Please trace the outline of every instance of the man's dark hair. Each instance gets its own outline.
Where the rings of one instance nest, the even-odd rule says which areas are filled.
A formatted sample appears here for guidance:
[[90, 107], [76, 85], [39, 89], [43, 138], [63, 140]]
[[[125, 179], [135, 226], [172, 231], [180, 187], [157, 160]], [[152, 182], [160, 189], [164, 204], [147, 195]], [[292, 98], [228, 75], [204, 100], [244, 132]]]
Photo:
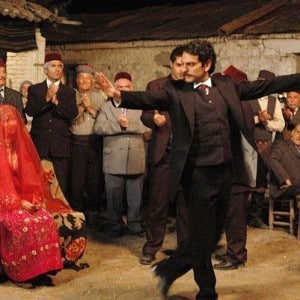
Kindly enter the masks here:
[[170, 55], [170, 61], [173, 63], [176, 59], [177, 57], [181, 57], [183, 52], [185, 48], [185, 46], [181, 45], [173, 49]]
[[188, 54], [198, 56], [199, 61], [203, 64], [207, 63], [209, 59], [211, 62], [211, 67], [209, 71], [209, 74], [213, 73], [215, 69], [216, 61], [216, 54], [213, 47], [209, 42], [205, 41], [196, 40], [188, 43], [185, 47], [184, 52], [187, 52]]

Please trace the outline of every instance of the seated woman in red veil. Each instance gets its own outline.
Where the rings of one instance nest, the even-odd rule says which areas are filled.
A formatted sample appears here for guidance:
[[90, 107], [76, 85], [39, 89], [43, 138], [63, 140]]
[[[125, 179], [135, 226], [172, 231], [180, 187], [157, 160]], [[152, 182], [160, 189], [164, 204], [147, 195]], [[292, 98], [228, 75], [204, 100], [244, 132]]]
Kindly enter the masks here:
[[[40, 160], [20, 115], [14, 107], [9, 105], [0, 105], [0, 230], [0, 255], [2, 268], [7, 277], [21, 287], [32, 288], [38, 285], [52, 285], [52, 280], [47, 274], [53, 274], [62, 269], [64, 265], [76, 264], [78, 260], [83, 254], [85, 247], [86, 239], [82, 232], [84, 221], [71, 208], [66, 201], [52, 197], [47, 174], [43, 169]], [[75, 238], [66, 238], [66, 235], [72, 235], [75, 231]], [[69, 223], [67, 228], [63, 228], [65, 223]]]

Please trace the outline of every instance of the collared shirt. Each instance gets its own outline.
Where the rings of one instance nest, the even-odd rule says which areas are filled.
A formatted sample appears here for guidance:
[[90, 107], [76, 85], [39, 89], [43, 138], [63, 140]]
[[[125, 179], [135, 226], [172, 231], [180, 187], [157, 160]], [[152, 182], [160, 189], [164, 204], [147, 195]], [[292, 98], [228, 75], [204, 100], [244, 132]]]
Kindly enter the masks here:
[[[284, 118], [282, 112], [281, 106], [279, 100], [276, 99], [275, 106], [274, 114], [272, 119], [267, 121], [267, 124], [265, 125], [265, 129], [274, 133], [272, 134], [273, 138], [272, 139], [276, 138], [275, 137], [276, 132], [282, 132], [284, 128], [285, 124]], [[268, 96], [258, 98], [258, 102], [260, 107], [262, 111], [267, 111], [268, 101]], [[261, 121], [258, 120], [258, 116], [255, 116], [254, 119], [255, 124], [257, 124]]]
[[48, 88], [51, 84], [54, 84], [57, 88], [59, 86], [60, 82], [60, 80], [58, 80], [54, 82], [50, 81], [47, 77], [46, 81], [47, 85]]
[[212, 86], [212, 81], [210, 76], [208, 79], [203, 82], [197, 83], [194, 82], [194, 89], [195, 89], [201, 85], [203, 84], [211, 88]]
[[0, 89], [0, 98], [2, 96], [3, 99], [4, 97], [4, 87], [3, 85]]
[[292, 110], [294, 117], [299, 109], [299, 107], [295, 108], [293, 111]]

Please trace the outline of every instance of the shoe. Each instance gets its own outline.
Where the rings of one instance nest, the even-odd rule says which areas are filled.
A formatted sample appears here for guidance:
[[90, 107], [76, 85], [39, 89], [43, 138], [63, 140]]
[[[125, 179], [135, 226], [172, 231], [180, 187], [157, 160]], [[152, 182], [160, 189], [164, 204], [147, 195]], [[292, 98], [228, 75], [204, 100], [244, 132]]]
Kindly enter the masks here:
[[54, 285], [52, 281], [52, 278], [45, 274], [41, 274], [43, 275], [40, 275], [30, 281], [32, 282], [34, 286], [44, 286], [53, 287]]
[[128, 234], [132, 235], [133, 236], [139, 237], [140, 238], [144, 238], [146, 235], [145, 231], [139, 231], [135, 232], [137, 231], [128, 230]]
[[219, 261], [223, 262], [226, 261], [226, 254], [216, 254], [214, 258]]
[[243, 267], [246, 265], [243, 263], [232, 263], [227, 261], [223, 261], [219, 263], [214, 265], [214, 269], [221, 270], [232, 270], [240, 268], [238, 267]]
[[123, 231], [121, 230], [112, 230], [110, 233], [110, 237], [113, 238], [119, 238], [123, 235]]
[[176, 277], [172, 276], [167, 274], [166, 270], [163, 271], [163, 269], [167, 269], [164, 266], [164, 265], [167, 261], [168, 260], [163, 260], [155, 264], [151, 267], [152, 273], [153, 271], [155, 275], [159, 277], [159, 280], [158, 287], [162, 296], [162, 297], [166, 297], [167, 294], [172, 284], [176, 279]]
[[4, 273], [0, 273], [0, 283], [3, 283], [8, 281], [9, 280], [8, 276]]
[[145, 265], [150, 265], [155, 259], [155, 255], [147, 254], [142, 254], [142, 255], [139, 259], [140, 264]]
[[19, 287], [25, 289], [35, 289], [35, 285], [30, 281], [26, 281], [20, 282], [13, 281], [14, 284]]
[[169, 256], [173, 255], [176, 250], [172, 249], [165, 249], [167, 250], [162, 250], [162, 251], [165, 255]]
[[248, 224], [250, 227], [264, 229], [269, 229], [269, 227], [260, 219], [262, 218], [252, 218], [254, 219], [250, 219], [248, 222]]

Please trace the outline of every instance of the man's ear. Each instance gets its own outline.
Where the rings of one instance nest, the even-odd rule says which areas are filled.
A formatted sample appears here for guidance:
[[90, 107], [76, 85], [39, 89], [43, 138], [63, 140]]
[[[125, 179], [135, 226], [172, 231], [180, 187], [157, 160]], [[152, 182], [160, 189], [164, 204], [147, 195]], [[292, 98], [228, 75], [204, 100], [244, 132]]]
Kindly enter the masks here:
[[205, 71], [209, 73], [212, 63], [210, 59], [208, 59], [208, 60], [204, 65]]

